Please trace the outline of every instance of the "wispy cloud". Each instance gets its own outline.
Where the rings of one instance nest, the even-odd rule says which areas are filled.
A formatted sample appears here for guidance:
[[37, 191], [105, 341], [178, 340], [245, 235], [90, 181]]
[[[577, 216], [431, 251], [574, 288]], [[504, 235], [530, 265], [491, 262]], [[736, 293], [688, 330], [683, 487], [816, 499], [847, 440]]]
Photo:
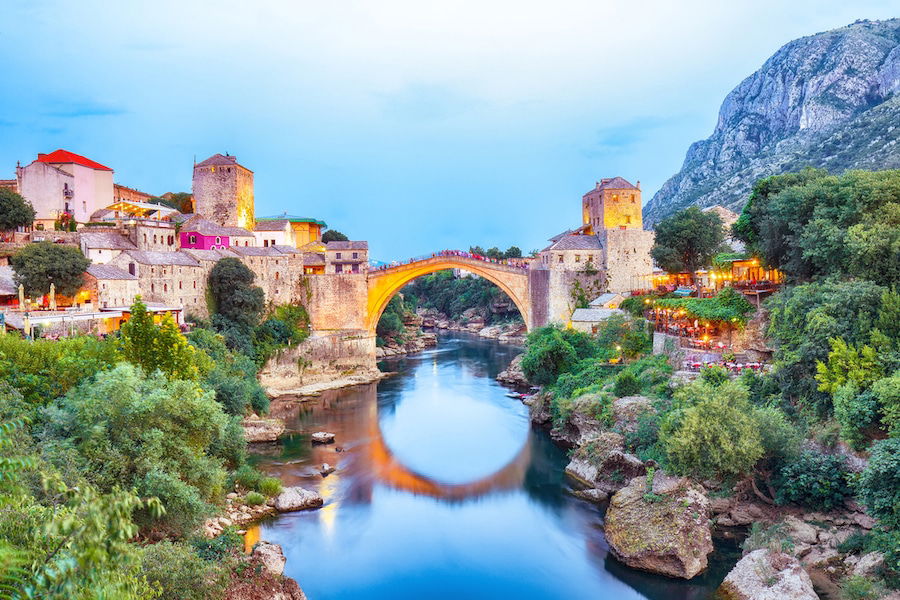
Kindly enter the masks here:
[[44, 112], [44, 116], [68, 119], [74, 119], [86, 117], [101, 117], [121, 115], [127, 112], [124, 108], [90, 101], [83, 101], [79, 102], [61, 102], [57, 103], [50, 109]]

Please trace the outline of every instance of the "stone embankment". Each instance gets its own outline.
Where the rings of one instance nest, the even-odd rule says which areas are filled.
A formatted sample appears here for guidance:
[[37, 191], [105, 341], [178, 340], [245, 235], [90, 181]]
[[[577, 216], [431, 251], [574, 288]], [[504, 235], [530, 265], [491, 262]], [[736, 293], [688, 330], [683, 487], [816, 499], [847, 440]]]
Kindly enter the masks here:
[[[576, 495], [595, 502], [610, 501], [606, 522], [606, 535], [614, 554], [629, 566], [675, 577], [691, 577], [705, 567], [704, 542], [694, 548], [694, 541], [707, 539], [703, 528], [717, 529], [728, 535], [735, 535], [734, 528], [745, 529], [756, 522], [763, 528], [776, 526], [783, 553], [808, 573], [819, 588], [836, 590], [834, 582], [846, 576], [871, 574], [885, 558], [878, 553], [852, 554], [841, 553], [837, 547], [855, 533], [863, 533], [875, 527], [876, 521], [854, 502], [849, 502], [839, 510], [828, 512], [811, 512], [795, 506], [777, 506], [760, 500], [748, 479], [727, 490], [715, 481], [692, 482], [684, 479], [663, 494], [656, 484], [648, 494], [645, 473], [658, 467], [654, 461], [643, 461], [626, 450], [624, 436], [636, 430], [641, 415], [654, 410], [650, 398], [633, 396], [614, 399], [612, 409], [613, 422], [610, 426], [576, 410], [564, 424], [553, 424], [549, 393], [542, 392], [526, 398], [533, 423], [549, 430], [551, 438], [571, 451], [566, 473], [576, 482]], [[771, 596], [805, 598], [805, 582], [796, 582], [796, 569], [786, 563], [767, 577], [787, 590], [798, 590], [796, 596]], [[753, 589], [753, 584], [739, 571], [734, 578], [735, 586], [729, 598], [756, 597], [740, 595], [744, 589]], [[676, 514], [679, 502], [691, 507], [689, 513]], [[589, 397], [574, 399], [573, 404], [592, 405]], [[511, 383], [519, 379], [507, 372], [501, 380]], [[522, 370], [511, 365], [507, 370], [513, 373]], [[662, 475], [657, 469], [654, 481]]]
[[202, 534], [209, 538], [213, 538], [221, 534], [226, 527], [234, 526], [238, 528], [238, 533], [243, 535], [247, 527], [266, 517], [279, 513], [320, 508], [323, 504], [323, 499], [317, 492], [299, 487], [287, 487], [279, 495], [269, 499], [263, 504], [252, 506], [244, 502], [246, 490], [242, 490], [243, 494], [236, 491], [227, 494], [223, 515], [207, 519], [202, 528]]
[[810, 577], [795, 558], [786, 554], [766, 549], [761, 549], [749, 553], [740, 560], [727, 576], [718, 592], [718, 596], [724, 600], [819, 600], [813, 587]]
[[404, 319], [404, 330], [401, 335], [384, 339], [384, 345], [377, 347], [375, 351], [376, 359], [415, 353], [437, 345], [437, 336], [433, 333], [427, 333], [422, 331], [423, 318], [414, 314], [407, 314]]
[[420, 309], [416, 312], [422, 319], [422, 327], [426, 329], [460, 331], [475, 334], [485, 338], [496, 339], [502, 343], [523, 344], [527, 331], [524, 323], [520, 321], [515, 321], [498, 325], [487, 325], [485, 318], [478, 309], [472, 308], [463, 312], [458, 319], [450, 319], [444, 314], [433, 309]]
[[259, 381], [271, 398], [288, 395], [299, 396], [315, 395], [321, 391], [376, 381], [385, 375], [376, 367], [375, 338], [369, 332], [361, 330], [332, 333], [315, 333], [297, 346], [280, 351], [267, 362], [259, 372]]

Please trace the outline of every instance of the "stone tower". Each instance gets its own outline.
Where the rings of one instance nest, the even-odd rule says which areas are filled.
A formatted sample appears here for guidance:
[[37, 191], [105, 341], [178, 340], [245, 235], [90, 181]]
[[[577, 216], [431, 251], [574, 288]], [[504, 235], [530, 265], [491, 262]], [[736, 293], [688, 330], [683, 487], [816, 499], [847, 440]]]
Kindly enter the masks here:
[[604, 255], [603, 262], [608, 290], [614, 292], [625, 292], [641, 287], [641, 281], [647, 282], [652, 272], [652, 260], [650, 253], [655, 233], [643, 230], [641, 192], [639, 184], [635, 186], [620, 176], [598, 181], [595, 188], [584, 195], [582, 202], [583, 224], [587, 232], [596, 235], [603, 249]]
[[242, 227], [252, 230], [254, 226], [254, 207], [253, 172], [237, 163], [235, 156], [216, 154], [194, 165], [192, 187], [196, 213], [220, 225]]

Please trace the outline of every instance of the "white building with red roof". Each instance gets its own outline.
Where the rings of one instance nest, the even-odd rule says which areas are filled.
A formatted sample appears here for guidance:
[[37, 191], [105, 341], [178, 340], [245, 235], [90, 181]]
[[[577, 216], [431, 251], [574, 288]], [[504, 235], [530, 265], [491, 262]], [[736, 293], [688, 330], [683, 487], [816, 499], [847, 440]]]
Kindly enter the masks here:
[[38, 154], [37, 159], [25, 167], [17, 166], [16, 174], [19, 193], [32, 204], [36, 212], [35, 225], [52, 230], [55, 222], [67, 215], [79, 223], [88, 222], [93, 213], [112, 204], [114, 200], [113, 169], [85, 157], [65, 150], [60, 149], [48, 154]]

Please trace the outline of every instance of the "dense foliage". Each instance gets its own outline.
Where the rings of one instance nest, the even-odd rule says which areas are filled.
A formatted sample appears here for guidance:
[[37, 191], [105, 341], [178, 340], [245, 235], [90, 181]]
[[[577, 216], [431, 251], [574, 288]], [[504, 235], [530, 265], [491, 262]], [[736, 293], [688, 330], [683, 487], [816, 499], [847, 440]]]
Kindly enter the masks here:
[[262, 289], [253, 285], [255, 277], [252, 271], [237, 258], [224, 258], [216, 262], [209, 276], [209, 289], [215, 304], [215, 312], [232, 323], [245, 327], [253, 327], [257, 325], [264, 310], [264, 293]]
[[201, 370], [209, 370], [205, 356], [197, 351], [180, 332], [178, 327], [171, 315], [164, 315], [158, 327], [154, 322], [152, 314], [148, 313], [139, 295], [131, 308], [131, 317], [120, 327], [120, 349], [125, 360], [144, 369], [146, 373], [153, 373], [158, 370], [171, 379], [197, 379]]
[[334, 241], [348, 241], [349, 239], [347, 236], [339, 231], [331, 229], [327, 229], [322, 235], [322, 242], [326, 243]]
[[[450, 269], [417, 278], [402, 290], [408, 304], [436, 310], [446, 315], [451, 319], [459, 319], [466, 310], [474, 309], [488, 323], [502, 319], [507, 319], [518, 316], [518, 311], [511, 299], [497, 286], [484, 278], [473, 276], [457, 277]], [[505, 310], [496, 313], [494, 305], [504, 305]]]
[[733, 234], [747, 245], [748, 250], [762, 257], [767, 264], [782, 270], [795, 279], [806, 280], [851, 275], [883, 285], [894, 286], [900, 283], [900, 170], [871, 172], [851, 171], [839, 176], [828, 175], [824, 170], [807, 169], [802, 172], [768, 177], [757, 182], [739, 219], [733, 226]]
[[795, 460], [783, 466], [778, 473], [775, 483], [778, 490], [777, 499], [780, 503], [793, 503], [819, 510], [830, 510], [840, 507], [851, 494], [851, 488], [848, 482], [848, 474], [842, 457], [811, 451], [805, 451]]
[[707, 298], [665, 298], [654, 300], [651, 306], [669, 309], [679, 309], [684, 311], [688, 317], [705, 321], [713, 321], [744, 325], [754, 311], [753, 305], [740, 293], [736, 291], [731, 287], [724, 287], [715, 297]]
[[[877, 442], [873, 445], [871, 457], [868, 465], [861, 477], [858, 486], [861, 500], [869, 512], [888, 528], [900, 529], [900, 438], [897, 437]], [[897, 553], [900, 554], [900, 546]]]
[[694, 272], [710, 265], [714, 256], [722, 249], [724, 238], [723, 224], [718, 214], [712, 211], [705, 212], [695, 206], [691, 206], [655, 224], [655, 239], [651, 254], [655, 262], [664, 270], [670, 273]]
[[486, 250], [479, 246], [470, 246], [469, 252], [476, 255], [498, 260], [522, 257], [522, 252], [520, 248], [516, 246], [511, 246], [505, 252], [494, 246]]
[[33, 221], [35, 216], [35, 212], [31, 204], [24, 199], [21, 195], [6, 187], [0, 187], [0, 231], [12, 230], [21, 227], [29, 226]]
[[9, 259], [15, 273], [15, 285], [23, 285], [26, 294], [31, 297], [49, 294], [51, 283], [55, 285], [56, 293], [68, 297], [74, 296], [81, 288], [83, 283], [83, 275], [91, 261], [84, 257], [80, 249], [76, 247], [46, 242], [38, 242], [26, 245]]

